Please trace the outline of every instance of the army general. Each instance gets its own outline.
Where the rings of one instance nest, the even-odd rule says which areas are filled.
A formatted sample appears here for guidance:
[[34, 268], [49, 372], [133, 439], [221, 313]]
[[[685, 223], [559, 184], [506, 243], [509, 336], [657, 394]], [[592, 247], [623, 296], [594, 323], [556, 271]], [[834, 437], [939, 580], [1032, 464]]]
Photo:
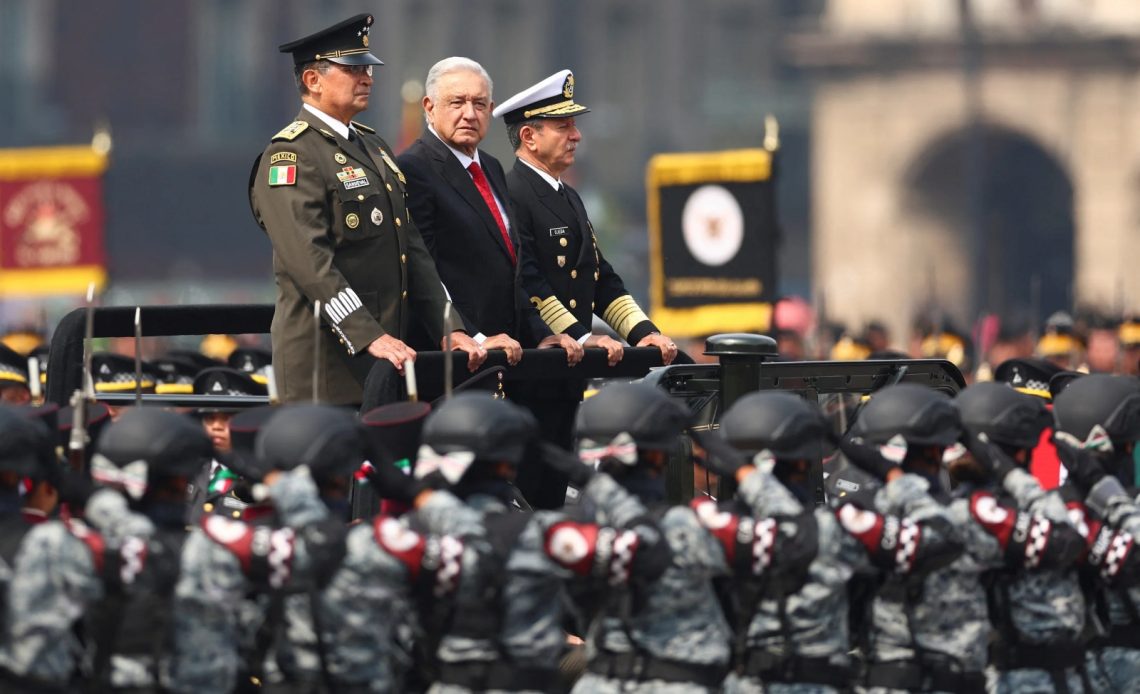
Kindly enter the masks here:
[[[371, 129], [351, 119], [369, 106], [373, 66], [384, 64], [369, 52], [369, 31], [374, 17], [363, 13], [304, 38], [280, 46], [280, 51], [292, 54], [297, 85], [304, 105], [294, 121], [275, 135], [251, 171], [249, 198], [255, 217], [272, 241], [277, 298], [271, 330], [275, 375], [282, 400], [295, 401], [317, 396], [321, 401], [344, 405], [361, 401], [363, 379], [374, 358], [390, 360], [399, 370], [416, 352], [403, 342], [410, 319], [420, 320], [435, 343], [443, 342], [445, 293], [432, 260], [410, 218], [405, 201], [405, 178], [392, 158], [390, 147]], [[468, 353], [470, 368], [477, 368], [487, 353], [463, 331], [451, 335], [453, 346]], [[312, 305], [321, 301], [320, 357], [315, 356]]]

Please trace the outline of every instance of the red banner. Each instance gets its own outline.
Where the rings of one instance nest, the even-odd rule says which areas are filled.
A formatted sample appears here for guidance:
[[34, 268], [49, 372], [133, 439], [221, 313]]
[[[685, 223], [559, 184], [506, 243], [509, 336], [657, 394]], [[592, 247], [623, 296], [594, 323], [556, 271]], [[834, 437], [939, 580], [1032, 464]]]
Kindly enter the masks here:
[[105, 283], [104, 224], [102, 176], [107, 164], [107, 156], [88, 147], [55, 147], [45, 148], [0, 150], [0, 297], [84, 293], [92, 281], [99, 289]]

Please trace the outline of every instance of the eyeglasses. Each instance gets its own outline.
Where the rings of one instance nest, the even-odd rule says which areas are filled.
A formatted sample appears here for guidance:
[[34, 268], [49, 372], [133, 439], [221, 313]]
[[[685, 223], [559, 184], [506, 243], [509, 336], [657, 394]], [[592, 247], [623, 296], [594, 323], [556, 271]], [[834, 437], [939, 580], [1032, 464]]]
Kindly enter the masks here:
[[366, 76], [371, 77], [373, 74], [373, 65], [345, 65], [334, 63], [333, 64], [338, 68], [355, 77]]

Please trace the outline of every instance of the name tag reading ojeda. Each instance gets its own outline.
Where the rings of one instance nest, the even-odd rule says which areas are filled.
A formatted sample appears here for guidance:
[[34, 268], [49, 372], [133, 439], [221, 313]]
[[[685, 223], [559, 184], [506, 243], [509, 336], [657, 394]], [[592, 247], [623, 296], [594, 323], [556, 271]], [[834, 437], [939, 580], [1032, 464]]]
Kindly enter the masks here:
[[563, 226], [549, 229], [549, 236], [551, 237], [562, 236], [566, 234], [568, 227]]

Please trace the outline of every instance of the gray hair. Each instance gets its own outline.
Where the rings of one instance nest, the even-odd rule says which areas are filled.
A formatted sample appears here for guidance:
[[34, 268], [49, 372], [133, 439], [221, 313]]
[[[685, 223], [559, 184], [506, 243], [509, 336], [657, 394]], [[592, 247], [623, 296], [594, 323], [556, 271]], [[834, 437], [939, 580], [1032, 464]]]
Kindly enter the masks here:
[[521, 129], [525, 126], [529, 126], [536, 130], [541, 130], [543, 126], [543, 119], [537, 118], [512, 123], [506, 125], [508, 140], [513, 151], [518, 151], [522, 144], [520, 135]]
[[301, 96], [307, 96], [309, 92], [302, 79], [304, 72], [311, 69], [315, 70], [322, 75], [327, 73], [331, 69], [332, 63], [327, 60], [318, 60], [301, 64], [295, 67], [294, 73], [295, 83]]
[[465, 57], [449, 57], [439, 61], [430, 68], [425, 83], [425, 94], [434, 102], [438, 100], [438, 82], [443, 76], [454, 72], [465, 71], [474, 72], [485, 80], [488, 90], [488, 99], [493, 98], [493, 82], [486, 70], [477, 62]]

